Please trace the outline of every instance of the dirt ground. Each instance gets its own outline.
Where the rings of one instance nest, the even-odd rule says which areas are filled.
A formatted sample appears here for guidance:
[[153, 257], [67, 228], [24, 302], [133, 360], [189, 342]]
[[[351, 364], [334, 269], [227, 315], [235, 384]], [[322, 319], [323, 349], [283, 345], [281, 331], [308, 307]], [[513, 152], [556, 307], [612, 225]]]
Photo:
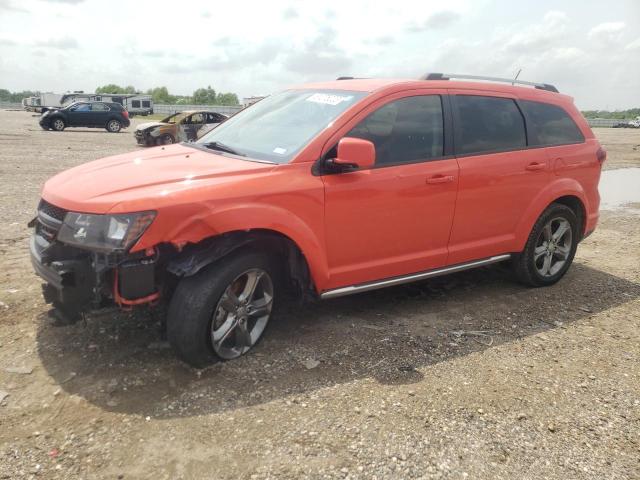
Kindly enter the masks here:
[[[135, 314], [105, 314], [71, 326], [53, 327], [40, 294], [40, 282], [29, 265], [26, 223], [33, 217], [43, 180], [64, 169], [103, 156], [136, 149], [132, 127], [119, 134], [79, 129], [58, 133], [41, 131], [31, 113], [4, 111], [0, 113], [0, 455], [0, 478], [249, 479], [279, 478], [624, 479], [640, 479], [640, 218], [631, 209], [603, 212], [598, 230], [581, 244], [573, 267], [564, 279], [553, 287], [531, 290], [513, 282], [505, 266], [500, 265], [415, 284], [313, 304], [290, 307], [274, 318], [262, 342], [248, 356], [198, 372], [177, 361], [159, 335], [158, 318], [143, 310]], [[599, 129], [596, 133], [609, 151], [608, 169], [640, 165], [640, 130]]]

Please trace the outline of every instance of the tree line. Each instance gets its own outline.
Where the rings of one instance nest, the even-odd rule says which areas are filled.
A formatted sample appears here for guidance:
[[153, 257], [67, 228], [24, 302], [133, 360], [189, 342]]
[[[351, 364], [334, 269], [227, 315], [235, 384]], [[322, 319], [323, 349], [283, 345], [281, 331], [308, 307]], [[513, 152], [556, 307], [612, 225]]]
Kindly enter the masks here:
[[171, 95], [166, 86], [157, 87], [149, 89], [144, 92], [139, 91], [132, 86], [121, 87], [115, 84], [110, 84], [97, 87], [95, 93], [110, 94], [119, 94], [144, 93], [152, 96], [154, 103], [163, 104], [185, 104], [208, 105], [239, 105], [239, 99], [235, 93], [225, 92], [218, 93], [210, 86], [195, 90], [191, 96], [177, 95]]
[[603, 110], [594, 110], [582, 111], [582, 114], [587, 118], [594, 118], [617, 119], [621, 120], [628, 119], [634, 119], [638, 116], [640, 116], [640, 108], [631, 108], [633, 109], [611, 111]]
[[[191, 96], [174, 95], [170, 94], [167, 88], [163, 86], [149, 89], [144, 93], [131, 86], [122, 87], [114, 84], [109, 84], [96, 88], [95, 93], [110, 94], [147, 94], [152, 96], [154, 103], [163, 104], [227, 105], [232, 106], [239, 105], [239, 99], [235, 93], [225, 92], [218, 93], [210, 86], [195, 90]], [[12, 92], [6, 89], [0, 89], [0, 102], [15, 103], [20, 103], [24, 97], [38, 96], [40, 92], [27, 90], [16, 92]]]

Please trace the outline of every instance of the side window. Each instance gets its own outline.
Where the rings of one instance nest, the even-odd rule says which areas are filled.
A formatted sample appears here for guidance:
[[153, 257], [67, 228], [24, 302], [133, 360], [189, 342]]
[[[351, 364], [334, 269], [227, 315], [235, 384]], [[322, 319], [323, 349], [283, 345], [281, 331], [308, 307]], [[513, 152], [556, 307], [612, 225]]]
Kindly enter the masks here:
[[103, 111], [108, 111], [109, 109], [105, 104], [101, 103], [95, 103], [93, 104], [92, 105], [92, 111], [102, 112]]
[[465, 154], [522, 149], [526, 147], [526, 137], [524, 119], [514, 100], [505, 98], [465, 95], [455, 95], [454, 99], [457, 107], [457, 124], [458, 136], [456, 142], [456, 153]]
[[141, 105], [140, 100], [132, 100], [131, 105], [132, 103], [132, 108], [140, 108]]
[[149, 108], [150, 106], [150, 101], [146, 100], [143, 100], [142, 103], [142, 107], [145, 108]]
[[376, 150], [376, 165], [387, 165], [425, 161], [443, 156], [444, 135], [442, 101], [439, 95], [409, 97], [394, 101], [387, 104], [370, 114], [349, 132], [345, 136], [365, 139], [374, 143]]
[[533, 139], [532, 145], [541, 146], [583, 143], [585, 139], [578, 127], [566, 111], [559, 106], [532, 101], [521, 101], [520, 103], [529, 120], [533, 125], [537, 138]]
[[72, 110], [72, 111], [81, 112], [86, 112], [91, 111], [91, 106], [90, 104], [82, 103], [81, 104], [77, 104]]
[[203, 114], [199, 113], [198, 113], [191, 115], [189, 122], [187, 123], [194, 124], [202, 124], [204, 123]]

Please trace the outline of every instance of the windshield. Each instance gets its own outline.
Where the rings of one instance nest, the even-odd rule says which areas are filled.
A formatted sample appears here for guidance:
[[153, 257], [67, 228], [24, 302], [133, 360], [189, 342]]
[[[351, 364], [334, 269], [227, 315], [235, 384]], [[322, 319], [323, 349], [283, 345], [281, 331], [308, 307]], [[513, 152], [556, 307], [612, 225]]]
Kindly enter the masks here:
[[163, 123], [179, 123], [187, 114], [180, 112], [171, 115], [160, 121]]
[[367, 92], [361, 92], [338, 90], [289, 90], [272, 95], [233, 116], [196, 142], [204, 146], [215, 143], [241, 155], [277, 163], [287, 163], [314, 137], [325, 128], [331, 125], [334, 120], [349, 107], [365, 96]]

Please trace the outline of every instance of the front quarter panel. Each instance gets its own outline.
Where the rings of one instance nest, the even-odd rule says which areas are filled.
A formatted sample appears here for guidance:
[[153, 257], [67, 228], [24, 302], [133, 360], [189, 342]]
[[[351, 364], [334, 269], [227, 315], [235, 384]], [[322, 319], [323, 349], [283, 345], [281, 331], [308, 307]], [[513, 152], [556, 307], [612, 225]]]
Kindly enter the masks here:
[[157, 217], [149, 229], [131, 250], [138, 251], [163, 243], [171, 243], [180, 250], [188, 244], [194, 244], [211, 237], [229, 232], [259, 229], [275, 231], [288, 237], [297, 244], [307, 260], [315, 284], [320, 290], [328, 281], [328, 271], [325, 253], [324, 226], [324, 191], [321, 179], [312, 175], [308, 164], [278, 165], [267, 173], [223, 184], [201, 187], [173, 194], [173, 198], [160, 198]]

